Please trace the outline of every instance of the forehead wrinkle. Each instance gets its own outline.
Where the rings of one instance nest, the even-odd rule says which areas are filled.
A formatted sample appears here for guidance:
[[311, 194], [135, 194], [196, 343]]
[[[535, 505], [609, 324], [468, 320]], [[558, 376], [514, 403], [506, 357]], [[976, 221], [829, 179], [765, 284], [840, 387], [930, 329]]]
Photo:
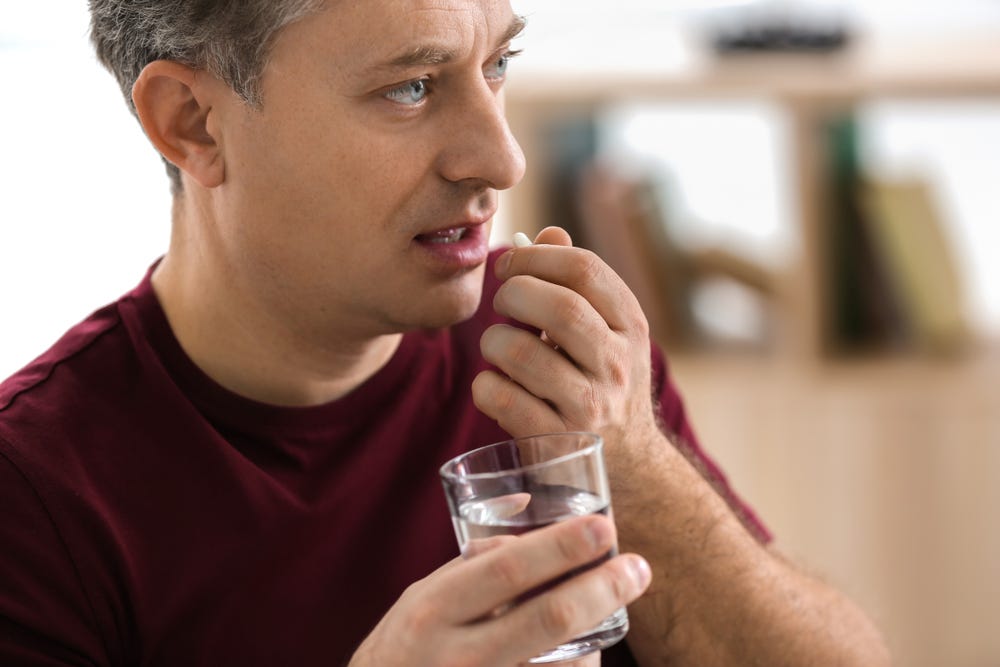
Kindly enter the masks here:
[[[389, 70], [404, 69], [417, 66], [429, 66], [446, 64], [454, 60], [459, 56], [456, 50], [430, 44], [424, 44], [412, 47], [385, 63], [374, 65], [373, 70]], [[495, 44], [498, 47], [511, 41], [523, 31], [526, 25], [526, 19], [521, 16], [515, 16]]]

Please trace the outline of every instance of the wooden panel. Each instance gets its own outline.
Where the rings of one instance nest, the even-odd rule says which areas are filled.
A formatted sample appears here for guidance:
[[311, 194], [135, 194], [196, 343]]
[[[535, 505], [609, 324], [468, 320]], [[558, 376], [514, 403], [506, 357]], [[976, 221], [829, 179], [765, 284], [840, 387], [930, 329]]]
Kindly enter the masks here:
[[1000, 527], [1000, 362], [996, 355], [985, 354], [954, 362], [891, 360], [804, 368], [758, 360], [678, 358], [671, 363], [704, 446], [715, 455], [738, 489], [777, 534], [779, 547], [853, 596], [875, 617], [891, 642], [898, 664], [914, 667], [986, 667], [1000, 664]]

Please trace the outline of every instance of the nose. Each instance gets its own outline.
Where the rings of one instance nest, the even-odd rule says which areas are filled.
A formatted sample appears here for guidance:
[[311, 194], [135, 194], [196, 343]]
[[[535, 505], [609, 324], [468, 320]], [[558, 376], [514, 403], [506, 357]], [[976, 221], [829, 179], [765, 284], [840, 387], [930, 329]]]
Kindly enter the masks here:
[[445, 149], [439, 154], [440, 162], [439, 170], [443, 177], [452, 182], [475, 181], [484, 186], [498, 190], [503, 190], [513, 187], [523, 178], [525, 170], [525, 159], [522, 150], [511, 132], [506, 118], [503, 91], [495, 91], [484, 84], [467, 94], [451, 111], [441, 129], [445, 138]]

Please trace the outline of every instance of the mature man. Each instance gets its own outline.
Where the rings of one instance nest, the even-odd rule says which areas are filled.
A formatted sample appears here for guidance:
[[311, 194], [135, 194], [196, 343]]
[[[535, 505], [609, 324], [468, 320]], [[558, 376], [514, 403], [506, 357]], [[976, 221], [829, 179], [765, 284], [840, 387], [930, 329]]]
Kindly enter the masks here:
[[[502, 94], [512, 39], [524, 25], [504, 0], [400, 0], [377, 2], [302, 0], [132, 0], [90, 0], [97, 54], [118, 78], [150, 142], [166, 159], [175, 194], [171, 246], [136, 289], [75, 327], [49, 351], [0, 388], [0, 665], [514, 665], [589, 628], [622, 604], [632, 603], [629, 640], [603, 656], [608, 665], [883, 665], [889, 661], [875, 629], [844, 597], [797, 571], [767, 546], [768, 535], [697, 447], [657, 349], [651, 357], [645, 318], [623, 282], [594, 255], [576, 248], [559, 229], [544, 230], [533, 247], [491, 254], [486, 245], [497, 192], [519, 182], [525, 161], [504, 119]], [[539, 585], [608, 553], [615, 527], [603, 517], [582, 518], [487, 546], [459, 561], [435, 470], [448, 456], [513, 434], [588, 429], [604, 435], [622, 554], [504, 613], [491, 613]]]

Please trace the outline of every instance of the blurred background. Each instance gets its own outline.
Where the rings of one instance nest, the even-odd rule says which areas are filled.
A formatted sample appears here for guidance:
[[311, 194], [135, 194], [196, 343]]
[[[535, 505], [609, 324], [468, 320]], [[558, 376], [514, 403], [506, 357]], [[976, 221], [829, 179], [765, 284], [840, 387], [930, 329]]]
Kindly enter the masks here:
[[[709, 2], [653, 0], [523, 0], [512, 4], [530, 19], [508, 87], [508, 113], [530, 164], [524, 183], [505, 195], [493, 241], [558, 223], [607, 259], [635, 290], [670, 361], [702, 441], [773, 530], [779, 547], [859, 600], [884, 629], [900, 666], [1000, 667], [1000, 292], [1000, 187], [1000, 0], [963, 0], [918, 4], [896, 0]], [[0, 305], [0, 376], [7, 376], [46, 348], [69, 326], [134, 285], [167, 245], [170, 197], [161, 164], [128, 114], [113, 80], [96, 64], [87, 42], [85, 1], [0, 5]]]

